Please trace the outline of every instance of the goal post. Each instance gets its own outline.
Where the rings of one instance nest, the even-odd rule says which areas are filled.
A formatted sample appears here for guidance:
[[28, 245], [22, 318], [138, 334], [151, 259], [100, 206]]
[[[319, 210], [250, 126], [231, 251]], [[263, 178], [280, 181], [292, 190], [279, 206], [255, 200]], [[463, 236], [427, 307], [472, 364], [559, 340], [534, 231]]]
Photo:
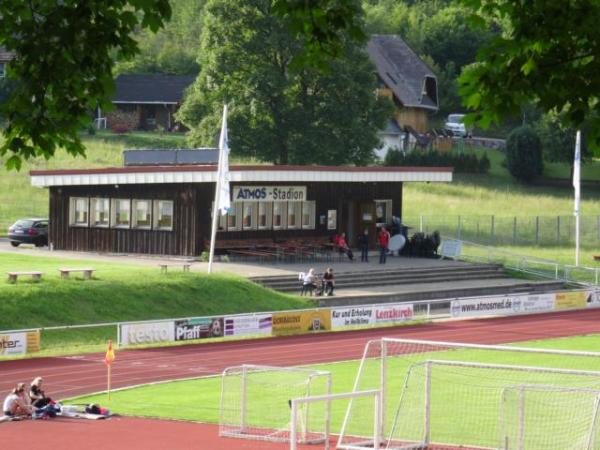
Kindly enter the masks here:
[[[484, 345], [402, 339], [383, 338], [367, 342], [352, 391], [382, 389], [382, 398], [380, 404], [380, 427], [379, 440], [390, 449], [433, 448], [438, 444], [453, 449], [466, 446], [481, 448], [498, 448], [498, 435], [501, 394], [503, 388], [518, 385], [547, 385], [565, 388], [600, 389], [600, 353], [524, 347], [508, 345]], [[361, 410], [351, 399], [346, 410], [340, 433], [341, 437], [352, 432], [349, 427]], [[374, 448], [371, 441], [360, 448]]]
[[[219, 436], [278, 442], [288, 442], [291, 428], [289, 421], [292, 399], [331, 394], [331, 372], [294, 367], [281, 367], [257, 365], [242, 365], [224, 369], [222, 375], [221, 396], [219, 420]], [[325, 438], [324, 424], [330, 421], [330, 413], [328, 405], [323, 408], [312, 408], [307, 402], [300, 412], [304, 426], [301, 443], [323, 442]]]
[[[379, 405], [381, 398], [381, 390], [370, 390], [368, 391], [363, 391], [322, 395], [296, 398], [291, 401], [291, 414], [290, 422], [291, 426], [290, 439], [290, 450], [296, 450], [304, 427], [301, 411], [303, 405], [323, 403], [329, 408], [332, 402], [351, 399], [372, 399], [370, 407], [363, 403], [365, 413], [371, 415], [372, 425], [368, 433], [365, 428], [362, 435], [351, 436], [353, 439], [363, 441], [367, 438], [369, 442], [374, 442], [374, 448], [380, 448], [378, 437], [380, 421], [379, 412]], [[337, 449], [353, 450], [363, 448], [355, 446], [352, 442], [347, 440], [342, 442], [341, 436], [339, 436], [336, 446]], [[331, 437], [331, 425], [329, 420], [325, 424], [325, 432], [324, 449], [329, 450]]]

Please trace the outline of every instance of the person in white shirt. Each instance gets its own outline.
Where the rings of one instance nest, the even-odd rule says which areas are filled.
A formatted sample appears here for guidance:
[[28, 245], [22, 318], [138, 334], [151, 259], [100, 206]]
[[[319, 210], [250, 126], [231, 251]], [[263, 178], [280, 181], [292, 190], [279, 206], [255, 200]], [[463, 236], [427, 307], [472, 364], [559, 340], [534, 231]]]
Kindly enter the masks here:
[[5, 416], [18, 416], [31, 414], [31, 407], [30, 407], [24, 383], [19, 383], [4, 400], [3, 407], [3, 412]]
[[316, 290], [318, 278], [315, 273], [315, 272], [314, 268], [310, 268], [308, 272], [304, 275], [303, 282], [303, 288], [302, 293], [306, 292], [310, 292], [311, 297], [315, 288]]

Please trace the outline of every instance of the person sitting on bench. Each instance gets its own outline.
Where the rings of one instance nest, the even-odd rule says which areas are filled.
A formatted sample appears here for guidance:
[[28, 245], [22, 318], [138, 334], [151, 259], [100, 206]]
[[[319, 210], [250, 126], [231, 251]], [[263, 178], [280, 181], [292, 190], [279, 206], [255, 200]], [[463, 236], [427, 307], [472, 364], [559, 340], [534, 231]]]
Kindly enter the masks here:
[[323, 275], [324, 293], [325, 296], [331, 296], [335, 295], [333, 294], [335, 286], [335, 281], [334, 277], [333, 270], [330, 266]]
[[315, 268], [310, 268], [308, 272], [304, 275], [301, 295], [308, 291], [312, 295], [317, 286], [317, 277], [315, 273]]
[[337, 245], [339, 249], [340, 253], [342, 253], [346, 254], [351, 261], [353, 260], [353, 253], [351, 249], [349, 247], [346, 240], [346, 236], [345, 232], [342, 232], [340, 236], [338, 236], [337, 241]]

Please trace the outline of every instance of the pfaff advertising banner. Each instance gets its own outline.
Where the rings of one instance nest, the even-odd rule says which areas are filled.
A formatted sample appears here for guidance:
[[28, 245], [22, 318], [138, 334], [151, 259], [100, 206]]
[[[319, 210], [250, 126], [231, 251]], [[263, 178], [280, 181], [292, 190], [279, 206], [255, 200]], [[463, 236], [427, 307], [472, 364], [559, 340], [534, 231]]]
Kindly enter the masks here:
[[5, 356], [22, 355], [26, 354], [27, 350], [27, 333], [23, 332], [24, 333], [0, 334], [0, 356]]
[[262, 335], [270, 335], [272, 332], [272, 314], [261, 314], [259, 315], [249, 315], [225, 317], [224, 322], [224, 335], [227, 336]]
[[188, 319], [175, 321], [175, 340], [180, 341], [220, 337], [224, 336], [224, 319], [220, 317], [218, 318], [202, 318]]
[[378, 306], [374, 308], [374, 317], [375, 323], [400, 323], [412, 320], [414, 315], [414, 311], [413, 304], [408, 304], [403, 303], [399, 304], [394, 304]]
[[556, 308], [557, 310], [577, 308], [585, 308], [587, 305], [588, 296], [588, 292], [584, 291], [576, 291], [574, 292], [564, 292], [556, 293]]
[[121, 331], [120, 336], [121, 340], [120, 345], [126, 345], [145, 344], [175, 341], [174, 328], [174, 321], [168, 321], [166, 322], [158, 322], [134, 324], [125, 324], [121, 325]]
[[328, 308], [327, 310], [319, 310], [281, 313], [273, 313], [272, 326], [274, 335], [283, 335], [307, 333], [312, 331], [331, 330], [331, 312]]

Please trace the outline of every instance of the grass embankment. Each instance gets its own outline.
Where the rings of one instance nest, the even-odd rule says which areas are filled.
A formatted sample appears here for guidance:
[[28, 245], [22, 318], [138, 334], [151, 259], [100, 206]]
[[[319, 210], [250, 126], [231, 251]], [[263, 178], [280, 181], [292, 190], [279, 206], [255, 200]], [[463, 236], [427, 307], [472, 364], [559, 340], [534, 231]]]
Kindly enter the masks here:
[[[173, 272], [161, 274], [158, 266], [142, 266], [131, 264], [118, 264], [84, 260], [62, 260], [58, 258], [7, 254], [0, 254], [0, 274], [10, 271], [23, 271], [38, 270], [44, 272], [41, 283], [34, 283], [23, 277], [16, 285], [0, 280], [0, 330], [8, 330], [55, 326], [116, 322], [275, 310], [296, 309], [310, 306], [308, 300], [262, 288], [236, 275]], [[102, 327], [76, 330], [44, 332], [42, 336], [42, 354], [90, 351], [101, 351], [107, 339], [116, 339], [116, 327]], [[77, 273], [65, 280], [59, 277], [58, 267], [91, 267], [97, 269], [93, 279], [83, 281]]]
[[[496, 429], [501, 411], [502, 386], [526, 384], [597, 388], [599, 380], [595, 378], [544, 372], [526, 372], [497, 369], [462, 369], [458, 367], [444, 368], [435, 366], [432, 372], [432, 392], [431, 409], [434, 439], [440, 442], [460, 442], [468, 438], [470, 443], [484, 445]], [[208, 377], [199, 379], [147, 386], [114, 392], [109, 403], [104, 395], [89, 396], [76, 399], [76, 403], [100, 403], [121, 414], [140, 416], [154, 416], [216, 423], [219, 419], [221, 377]], [[454, 350], [393, 358], [389, 359], [390, 389], [387, 394], [387, 430], [390, 426], [408, 369], [425, 360], [447, 360], [598, 371], [600, 366], [599, 358], [571, 357], [511, 352], [496, 352], [473, 350]], [[246, 416], [248, 426], [274, 427], [276, 419], [283, 428], [288, 418], [271, 416], [274, 410], [287, 412], [287, 403], [293, 387], [286, 391], [273, 389], [270, 395], [255, 396]], [[534, 420], [540, 427], [557, 425], [556, 418], [564, 420], [556, 413], [542, 422], [547, 413], [548, 402], [556, 401], [565, 407], [572, 398], [543, 391], [541, 397], [534, 392], [528, 398], [528, 420]], [[519, 346], [570, 350], [595, 351], [600, 347], [600, 334], [565, 338], [524, 342]], [[420, 380], [408, 382], [409, 390], [405, 397], [415, 403], [408, 415], [402, 417], [402, 426], [410, 433], [422, 429], [423, 406], [422, 375], [416, 367], [412, 376], [419, 374]], [[315, 369], [331, 371], [334, 393], [351, 391], [360, 361], [348, 361], [339, 363], [309, 366]], [[364, 389], [378, 387], [378, 362], [374, 360], [372, 365], [367, 364], [366, 373], [370, 374], [361, 385]], [[346, 402], [333, 402], [332, 407], [332, 430], [339, 430], [346, 407]], [[586, 404], [591, 414], [595, 394], [591, 394]], [[365, 402], [364, 420], [367, 424], [371, 415]], [[461, 414], [456, 414], [454, 408], [458, 408]], [[516, 409], [506, 413], [516, 414]], [[470, 404], [459, 403], [462, 399]], [[569, 413], [578, 413], [577, 408]], [[546, 448], [538, 445], [531, 448]]]

